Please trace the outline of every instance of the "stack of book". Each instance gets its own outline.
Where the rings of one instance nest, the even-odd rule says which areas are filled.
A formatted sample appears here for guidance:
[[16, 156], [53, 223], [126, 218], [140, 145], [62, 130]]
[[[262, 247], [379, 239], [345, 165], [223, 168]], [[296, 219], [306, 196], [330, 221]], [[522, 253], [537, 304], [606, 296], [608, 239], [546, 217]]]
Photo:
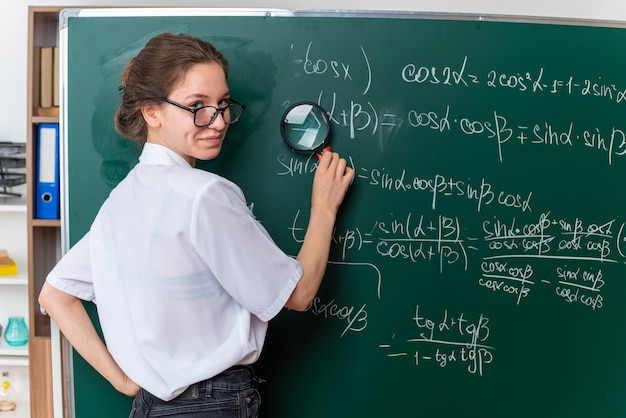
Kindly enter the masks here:
[[26, 180], [26, 176], [24, 170], [26, 164], [25, 143], [5, 142], [0, 141], [0, 195], [19, 196], [19, 194], [11, 192], [9, 188], [19, 185], [24, 184]]
[[16, 264], [12, 258], [8, 254], [7, 250], [0, 249], [0, 276], [17, 275], [18, 273], [18, 269]]

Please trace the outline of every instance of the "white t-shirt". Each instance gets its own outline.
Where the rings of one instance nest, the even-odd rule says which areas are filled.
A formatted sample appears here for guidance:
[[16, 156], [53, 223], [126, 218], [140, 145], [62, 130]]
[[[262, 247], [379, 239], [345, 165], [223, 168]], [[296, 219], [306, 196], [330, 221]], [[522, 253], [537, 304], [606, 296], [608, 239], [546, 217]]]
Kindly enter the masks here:
[[302, 265], [280, 250], [250, 212], [242, 192], [235, 184], [215, 174], [191, 167], [184, 159], [165, 147], [147, 143], [144, 147], [139, 163], [112, 192], [101, 208], [89, 231], [61, 260], [46, 279], [52, 286], [82, 299], [97, 302], [98, 315], [108, 349], [118, 364], [131, 379], [154, 395], [164, 400], [173, 399], [191, 384], [211, 377], [236, 364], [251, 364], [257, 360], [263, 346], [268, 321], [281, 310], [302, 275]]

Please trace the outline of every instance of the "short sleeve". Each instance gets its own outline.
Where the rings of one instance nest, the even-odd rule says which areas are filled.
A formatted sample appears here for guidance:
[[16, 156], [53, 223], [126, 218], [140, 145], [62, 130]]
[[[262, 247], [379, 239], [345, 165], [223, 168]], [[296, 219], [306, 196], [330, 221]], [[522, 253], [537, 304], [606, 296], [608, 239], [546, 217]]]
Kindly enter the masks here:
[[284, 306], [302, 275], [302, 267], [300, 263], [286, 254], [277, 246], [268, 233], [254, 217], [247, 206], [242, 191], [235, 185], [227, 181], [212, 182], [199, 193], [195, 204], [192, 219], [192, 241], [200, 254], [224, 289], [243, 306], [262, 320], [267, 321], [276, 315]]
[[84, 300], [89, 301], [95, 301], [95, 297], [92, 279], [90, 259], [89, 232], [84, 237], [75, 244], [61, 259], [48, 275], [46, 281], [55, 288]]

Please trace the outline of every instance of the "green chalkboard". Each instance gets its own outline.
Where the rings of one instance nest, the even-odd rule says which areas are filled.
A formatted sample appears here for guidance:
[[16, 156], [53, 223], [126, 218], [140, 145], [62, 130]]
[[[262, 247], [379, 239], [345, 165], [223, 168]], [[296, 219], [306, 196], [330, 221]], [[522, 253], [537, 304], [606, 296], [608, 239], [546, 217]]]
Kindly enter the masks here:
[[[318, 101], [331, 116], [333, 149], [345, 156], [358, 173], [336, 225], [328, 272], [318, 297], [306, 313], [283, 311], [270, 325], [266, 347], [256, 369], [264, 379], [262, 416], [274, 418], [352, 417], [581, 417], [610, 418], [626, 416], [626, 97], [626, 29], [568, 22], [511, 22], [488, 19], [407, 15], [313, 13], [216, 16], [182, 13], [111, 17], [104, 12], [67, 17], [66, 141], [68, 197], [65, 216], [71, 244], [83, 236], [103, 199], [136, 162], [138, 150], [115, 134], [111, 120], [118, 102], [119, 77], [127, 62], [154, 35], [164, 31], [189, 33], [213, 41], [232, 63], [229, 79], [232, 95], [247, 106], [242, 121], [231, 128], [222, 156], [202, 166], [235, 181], [243, 188], [252, 210], [287, 254], [297, 254], [306, 224], [316, 158], [290, 151], [280, 138], [279, 121], [284, 109], [297, 100]], [[117, 394], [75, 355], [73, 391], [77, 418], [126, 417], [131, 401]]]

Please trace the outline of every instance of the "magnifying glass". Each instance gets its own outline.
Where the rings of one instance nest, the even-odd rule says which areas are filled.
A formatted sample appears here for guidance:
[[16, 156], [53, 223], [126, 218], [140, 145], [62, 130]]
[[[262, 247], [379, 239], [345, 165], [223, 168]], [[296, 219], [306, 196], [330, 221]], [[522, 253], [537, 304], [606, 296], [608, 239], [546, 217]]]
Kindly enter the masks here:
[[284, 113], [282, 117], [280, 127], [282, 136], [285, 142], [293, 149], [297, 151], [314, 152], [318, 154], [322, 154], [327, 145], [330, 135], [330, 122], [326, 111], [320, 106], [312, 102], [303, 101], [295, 103], [288, 108]]

